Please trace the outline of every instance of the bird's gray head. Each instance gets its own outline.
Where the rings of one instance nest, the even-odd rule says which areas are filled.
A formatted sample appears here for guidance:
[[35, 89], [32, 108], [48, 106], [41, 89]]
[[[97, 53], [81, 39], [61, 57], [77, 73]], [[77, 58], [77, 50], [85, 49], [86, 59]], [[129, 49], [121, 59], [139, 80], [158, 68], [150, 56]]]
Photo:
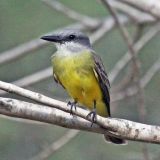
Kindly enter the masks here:
[[53, 34], [54, 35], [45, 36], [41, 37], [41, 39], [46, 40], [52, 42], [54, 42], [56, 46], [58, 49], [64, 47], [72, 51], [74, 51], [86, 48], [91, 48], [91, 46], [88, 36], [87, 36], [83, 33], [77, 30], [65, 29], [67, 30], [63, 30]]

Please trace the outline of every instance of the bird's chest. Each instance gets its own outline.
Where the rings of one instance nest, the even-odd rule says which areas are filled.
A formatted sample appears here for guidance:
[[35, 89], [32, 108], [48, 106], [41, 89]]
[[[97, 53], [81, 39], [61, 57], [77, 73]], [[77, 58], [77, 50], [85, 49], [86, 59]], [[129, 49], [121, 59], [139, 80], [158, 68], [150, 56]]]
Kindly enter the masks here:
[[94, 69], [94, 63], [91, 58], [87, 59], [86, 57], [84, 58], [67, 58], [58, 60], [58, 59], [53, 62], [53, 66], [54, 72], [57, 76], [62, 84], [70, 95], [72, 97], [82, 104], [91, 108], [93, 107], [93, 101], [96, 100], [98, 101], [101, 100], [102, 96], [99, 85], [96, 78], [94, 74], [93, 67]]
[[92, 88], [94, 87], [94, 82], [95, 84], [97, 80], [96, 79], [93, 72], [93, 66], [94, 64], [91, 58], [88, 54], [84, 54], [86, 55], [83, 55], [75, 57], [66, 57], [64, 58], [56, 57], [53, 62], [53, 67], [55, 74], [56, 74], [63, 85], [68, 91], [72, 93], [74, 92], [78, 93], [79, 92], [83, 93], [84, 91], [82, 90], [86, 90], [88, 91]]
[[70, 58], [69, 57], [67, 58], [61, 59], [58, 63], [54, 65], [54, 70], [56, 74], [59, 78], [62, 84], [67, 88], [71, 86], [75, 88], [76, 87], [82, 87], [84, 85], [88, 84], [88, 80], [90, 79], [91, 81], [91, 72], [93, 72], [92, 70], [92, 66], [91, 62], [86, 60], [87, 59], [77, 58], [79, 57], [72, 58], [74, 57]]

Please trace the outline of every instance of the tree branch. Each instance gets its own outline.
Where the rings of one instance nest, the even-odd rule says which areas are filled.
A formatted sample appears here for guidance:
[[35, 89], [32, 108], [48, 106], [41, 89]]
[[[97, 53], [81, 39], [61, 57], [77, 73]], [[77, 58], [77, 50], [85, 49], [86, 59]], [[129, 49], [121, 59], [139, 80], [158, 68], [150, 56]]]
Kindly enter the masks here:
[[139, 76], [139, 64], [138, 60], [136, 56], [136, 48], [135, 50], [133, 42], [126, 28], [125, 27], [119, 20], [115, 10], [112, 7], [107, 0], [101, 0], [104, 5], [109, 11], [113, 17], [118, 28], [124, 40], [128, 47], [129, 52], [131, 56], [132, 62], [132, 67], [136, 74], [134, 75], [136, 75], [135, 78], [137, 83], [136, 83], [139, 88], [139, 84], [138, 79], [137, 77]]
[[95, 123], [91, 129], [90, 125], [91, 127], [91, 123], [88, 121], [79, 117], [74, 117], [68, 113], [64, 112], [64, 111], [53, 108], [47, 106], [36, 104], [31, 103], [18, 100], [15, 99], [5, 98], [0, 97], [0, 114], [6, 115], [8, 116], [20, 118], [24, 118], [29, 120], [33, 120], [46, 123], [52, 124], [67, 128], [73, 129], [77, 129], [84, 130], [97, 133], [104, 133], [104, 129], [102, 129], [97, 125]]
[[[126, 73], [122, 80], [115, 85], [113, 89], [112, 87], [112, 91], [115, 92], [116, 90], [116, 92], [120, 91], [120, 90], [125, 88], [132, 82], [133, 82], [135, 74], [133, 69], [130, 67], [129, 68], [127, 74]], [[144, 27], [145, 26], [140, 24], [136, 26], [136, 30], [133, 36], [133, 41], [134, 43], [138, 41], [141, 37], [143, 33]]]
[[[11, 61], [15, 60], [21, 57], [26, 55], [27, 53], [27, 56], [29, 51], [30, 53], [35, 50], [47, 45], [48, 44], [50, 43], [46, 41], [42, 41], [39, 37], [37, 38], [22, 44], [16, 47], [9, 50], [5, 51], [1, 53], [0, 54], [0, 65], [4, 64]], [[87, 29], [85, 28], [87, 27], [82, 24], [78, 23], [74, 23], [74, 24], [67, 26], [67, 27], [71, 28], [75, 28], [81, 30]], [[63, 27], [59, 29], [48, 33], [49, 34], [51, 34], [58, 31], [59, 30], [63, 30], [61, 29], [67, 28], [65, 27]]]
[[50, 145], [47, 147], [42, 151], [35, 156], [28, 160], [46, 160], [58, 150], [74, 138], [79, 132], [80, 131], [74, 130], [70, 130], [66, 132], [61, 138], [54, 142]]
[[[135, 46], [133, 46], [136, 51], [137, 54], [139, 54], [139, 52], [153, 37], [157, 35], [157, 34], [160, 30], [160, 25], [158, 22], [158, 24], [150, 28], [150, 30], [141, 37], [134, 45]], [[109, 74], [110, 80], [111, 81], [113, 82], [123, 68], [131, 61], [132, 57], [129, 53], [129, 50], [115, 65], [114, 67]]]
[[87, 26], [88, 27], [92, 27], [100, 24], [98, 19], [92, 18], [86, 15], [81, 14], [76, 11], [73, 10], [69, 8], [63, 4], [56, 0], [53, 1], [49, 0], [43, 0], [41, 1], [45, 3], [45, 4], [53, 9], [55, 9], [57, 11], [62, 13], [68, 17], [74, 20], [78, 21], [83, 24]]
[[[135, 22], [139, 24], [147, 24], [156, 22], [156, 19], [154, 17], [147, 13], [140, 11], [137, 9], [127, 5], [128, 4], [122, 3], [118, 1], [109, 0], [110, 5], [117, 10], [127, 15]], [[140, 20], [139, 15], [143, 16], [143, 19], [141, 19]]]
[[[141, 78], [140, 83], [141, 87], [143, 88], [150, 82], [153, 77], [160, 69], [160, 57], [148, 70], [145, 75]], [[113, 102], [121, 100], [127, 97], [135, 95], [138, 92], [137, 87], [130, 87], [128, 88], [124, 91], [116, 93], [111, 96], [112, 97], [111, 99], [112, 101], [110, 102]]]
[[160, 19], [160, 1], [158, 0], [146, 0], [148, 1], [144, 0], [120, 0], [118, 1], [123, 2], [125, 3], [141, 10], [145, 12], [149, 13], [155, 17], [156, 18]]
[[[91, 119], [86, 119], [87, 114], [88, 116], [89, 111], [87, 111], [78, 107], [76, 111], [73, 110], [73, 113], [79, 117], [71, 118], [71, 117], [68, 113], [70, 113], [70, 110], [66, 103], [56, 100], [50, 98], [43, 95], [39, 93], [37, 93], [24, 89], [21, 88], [11, 84], [0, 81], [0, 88], [6, 91], [17, 94], [35, 101], [41, 103], [48, 106], [45, 106], [47, 107], [42, 106], [25, 102], [22, 102], [26, 104], [22, 105], [21, 101], [20, 104], [18, 105], [15, 104], [20, 102], [10, 99], [0, 98], [0, 106], [1, 106], [0, 110], [1, 114], [3, 114], [16, 117], [32, 119], [32, 120], [36, 120], [44, 122], [49, 123], [59, 124], [60, 126], [67, 127], [66, 126], [70, 128], [86, 130], [104, 134], [104, 133], [108, 134], [112, 134], [119, 137], [126, 139], [146, 142], [155, 143], [160, 143], [160, 127], [158, 126], [154, 126], [133, 122], [128, 120], [112, 118], [104, 118], [100, 116], [97, 115], [97, 119], [96, 124], [93, 125], [93, 127], [90, 127], [90, 123], [87, 120], [91, 121]], [[51, 107], [58, 108], [58, 113], [55, 109], [51, 108]], [[58, 121], [57, 115], [61, 116], [61, 117]], [[107, 130], [102, 129], [100, 126], [107, 129]], [[63, 112], [67, 112], [65, 115]], [[59, 114], [59, 113], [63, 113], [63, 114]]]

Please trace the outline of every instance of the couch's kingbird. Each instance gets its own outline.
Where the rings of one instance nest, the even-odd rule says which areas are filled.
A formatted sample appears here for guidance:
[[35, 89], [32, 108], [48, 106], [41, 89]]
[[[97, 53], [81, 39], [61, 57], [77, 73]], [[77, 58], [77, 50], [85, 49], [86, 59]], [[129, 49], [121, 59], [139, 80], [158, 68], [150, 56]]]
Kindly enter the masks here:
[[[95, 54], [95, 52], [91, 46], [89, 38], [84, 34], [76, 30], [67, 29], [59, 32], [52, 35], [47, 36], [43, 36], [42, 39], [53, 42], [56, 46], [57, 50], [52, 57], [53, 73], [55, 81], [63, 86], [74, 100], [74, 102], [68, 102], [71, 106], [71, 112], [73, 108], [77, 102], [87, 107], [91, 111], [89, 115], [93, 117], [93, 123], [96, 119], [96, 114], [101, 116], [106, 117], [112, 116], [110, 114], [110, 96], [109, 91], [110, 85], [107, 74], [104, 67], [102, 61], [99, 56]], [[116, 144], [124, 144], [125, 140], [105, 134], [104, 136], [107, 141], [112, 142]]]

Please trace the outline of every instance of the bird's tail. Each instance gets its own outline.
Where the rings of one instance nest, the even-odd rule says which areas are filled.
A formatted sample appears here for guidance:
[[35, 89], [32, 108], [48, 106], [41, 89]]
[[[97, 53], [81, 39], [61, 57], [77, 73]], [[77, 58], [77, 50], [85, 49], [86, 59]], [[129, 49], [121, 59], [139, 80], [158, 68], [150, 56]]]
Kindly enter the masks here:
[[105, 140], [109, 143], [113, 143], [119, 145], [126, 145], [127, 143], [127, 141], [123, 139], [112, 136], [111, 136], [107, 134], [104, 135]]

